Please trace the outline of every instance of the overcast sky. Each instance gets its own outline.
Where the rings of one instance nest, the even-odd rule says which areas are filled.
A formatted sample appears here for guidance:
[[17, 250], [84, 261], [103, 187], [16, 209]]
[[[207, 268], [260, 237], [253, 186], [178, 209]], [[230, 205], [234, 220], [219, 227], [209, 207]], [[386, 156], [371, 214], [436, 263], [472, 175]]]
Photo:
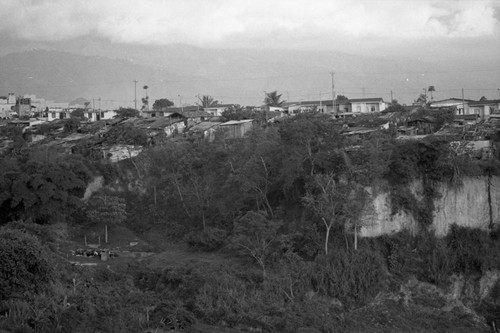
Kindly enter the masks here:
[[[414, 63], [416, 59], [435, 62], [443, 72], [467, 71], [462, 80], [444, 80], [442, 72], [439, 77], [442, 81], [440, 90], [461, 87], [478, 89], [475, 97], [487, 94], [494, 95], [499, 94], [500, 50], [500, 0], [271, 0], [0, 0], [0, 39], [7, 50], [7, 42], [14, 41], [56, 42], [84, 36], [103, 38], [115, 42], [123, 43], [163, 45], [179, 43], [212, 48], [278, 48], [316, 50], [334, 50], [366, 56], [387, 57], [403, 57], [408, 64]], [[270, 88], [262, 84], [259, 90], [286, 89], [281, 86]], [[429, 78], [428, 84], [435, 84], [437, 78]]]
[[174, 43], [185, 43], [200, 46], [233, 47], [286, 47], [291, 48], [312, 47], [334, 49], [374, 45], [378, 47], [401, 45], [402, 41], [410, 45], [421, 42], [466, 42], [471, 40], [498, 41], [500, 37], [500, 0], [441, 1], [409, 0], [207, 0], [0, 0], [0, 31], [16, 38], [35, 40], [59, 40], [88, 35], [95, 35], [122, 42], [163, 44]]

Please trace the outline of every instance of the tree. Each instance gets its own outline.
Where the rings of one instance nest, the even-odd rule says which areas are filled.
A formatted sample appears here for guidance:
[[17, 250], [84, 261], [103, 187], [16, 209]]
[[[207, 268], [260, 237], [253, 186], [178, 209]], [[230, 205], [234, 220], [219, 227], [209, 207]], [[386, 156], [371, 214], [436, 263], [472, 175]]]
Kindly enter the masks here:
[[124, 118], [133, 117], [138, 117], [139, 115], [139, 111], [133, 108], [125, 108], [121, 107], [117, 110], [114, 111], [118, 114], [114, 117]]
[[76, 132], [78, 129], [80, 125], [80, 121], [79, 119], [74, 117], [70, 117], [69, 119], [65, 119], [63, 128], [63, 132], [65, 133], [69, 133]]
[[110, 195], [98, 194], [99, 195], [94, 195], [87, 201], [86, 210], [87, 215], [93, 223], [100, 225], [104, 224], [106, 229], [105, 242], [108, 242], [107, 228], [108, 224], [115, 225], [123, 223], [127, 217], [125, 200], [119, 197]]
[[267, 106], [281, 107], [282, 105], [285, 101], [282, 101], [281, 98], [282, 94], [278, 94], [278, 92], [277, 91], [273, 91], [268, 93], [266, 91], [265, 95], [264, 104]]
[[425, 106], [426, 103], [427, 105], [427, 95], [422, 93], [422, 94], [418, 95], [420, 96], [415, 100], [414, 104], [419, 104], [417, 105]]
[[147, 145], [147, 141], [148, 137], [145, 131], [132, 125], [132, 124], [127, 123], [114, 126], [106, 133], [104, 138], [104, 142], [110, 144], [116, 144], [139, 145], [143, 146]]
[[391, 103], [389, 107], [388, 107], [382, 112], [400, 112], [404, 111], [404, 107], [400, 104], [399, 104], [398, 100], [394, 99]]
[[318, 174], [314, 176], [308, 185], [307, 193], [303, 198], [303, 203], [313, 211], [321, 220], [325, 228], [325, 239], [324, 244], [325, 254], [328, 254], [328, 247], [331, 229], [335, 226], [341, 226], [345, 228], [352, 224], [355, 232], [355, 242], [357, 239], [357, 231], [360, 226], [355, 220], [361, 209], [364, 201], [360, 204], [359, 200], [361, 200], [364, 189], [349, 181], [344, 179], [335, 179], [339, 177], [331, 173], [327, 174]]
[[199, 101], [198, 105], [203, 107], [204, 108], [212, 107], [217, 105], [220, 103], [211, 96], [207, 95], [202, 95], [204, 96], [198, 97]]
[[482, 96], [479, 100], [479, 101], [484, 102], [484, 101], [488, 101], [488, 99], [484, 96]]
[[88, 182], [91, 178], [92, 173], [85, 161], [77, 155], [72, 155], [60, 157], [54, 154], [48, 154], [44, 151], [39, 155], [35, 155], [26, 162], [9, 165], [2, 161], [0, 168], [5, 171], [0, 177], [0, 223], [17, 219], [24, 219], [31, 218], [34, 222], [42, 224], [64, 221], [81, 205], [80, 199], [84, 193]]
[[349, 100], [346, 96], [342, 95], [338, 94], [340, 95], [337, 95], [336, 100], [339, 101], [347, 101]]
[[[287, 153], [289, 161], [286, 166], [298, 170], [303, 171], [311, 176], [315, 174], [318, 167], [330, 169], [343, 166], [338, 159], [339, 152], [338, 148], [342, 147], [346, 137], [341, 136], [335, 127], [334, 120], [326, 114], [310, 114], [304, 113], [288, 119], [281, 124], [279, 128], [279, 134]], [[286, 172], [286, 174], [292, 175], [292, 172]]]
[[431, 96], [431, 100], [433, 100], [433, 95], [432, 93], [436, 91], [434, 86], [430, 85], [432, 86], [429, 86], [427, 90], [430, 92]]
[[255, 195], [257, 209], [265, 211], [273, 219], [274, 214], [270, 198], [273, 185], [276, 181], [277, 176], [280, 175], [281, 167], [281, 159], [276, 157], [281, 155], [281, 150], [278, 143], [278, 139], [273, 137], [273, 132], [269, 131], [266, 133], [252, 132], [253, 136], [249, 138], [249, 144], [246, 148], [248, 154], [243, 163], [236, 171], [239, 176], [239, 182], [241, 190], [246, 193]]
[[78, 119], [83, 120], [85, 119], [85, 114], [84, 116], [85, 109], [81, 108], [77, 108], [77, 109], [72, 112], [71, 113], [69, 117]]
[[153, 110], [159, 111], [165, 108], [167, 108], [173, 106], [174, 104], [173, 102], [166, 98], [162, 98], [162, 99], [156, 99], [153, 105]]
[[235, 222], [233, 234], [231, 241], [234, 247], [243, 253], [248, 254], [259, 264], [262, 270], [264, 282], [266, 278], [266, 263], [273, 250], [273, 244], [277, 241], [278, 231], [281, 226], [280, 222], [268, 219], [263, 213], [250, 211]]
[[142, 106], [141, 110], [148, 110], [149, 108], [149, 97], [147, 91], [149, 87], [146, 85], [144, 85], [143, 88], [145, 91], [145, 97], [143, 98], [142, 99], [143, 106]]
[[46, 258], [43, 248], [39, 241], [36, 237], [18, 230], [12, 230], [4, 227], [0, 229], [0, 267], [0, 300], [7, 299], [15, 295], [20, 296], [28, 292], [39, 292], [52, 278], [52, 271], [49, 263]]
[[255, 116], [255, 112], [252, 111], [251, 108], [247, 107], [243, 107], [237, 104], [230, 106], [223, 111], [221, 115], [223, 121], [237, 120], [248, 119], [253, 119]]

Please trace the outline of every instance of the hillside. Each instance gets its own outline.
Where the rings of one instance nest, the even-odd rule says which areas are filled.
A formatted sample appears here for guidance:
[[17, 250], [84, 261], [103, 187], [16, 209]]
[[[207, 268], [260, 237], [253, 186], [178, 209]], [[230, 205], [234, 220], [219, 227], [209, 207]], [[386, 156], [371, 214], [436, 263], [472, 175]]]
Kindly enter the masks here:
[[[148, 144], [146, 127], [132, 125], [138, 118], [122, 118], [91, 123], [79, 121], [76, 117], [44, 124], [31, 131], [47, 136], [35, 142], [18, 126], [0, 126], [0, 134], [13, 141], [0, 163], [0, 250], [0, 330], [48, 333], [63, 330], [70, 332], [314, 332], [485, 332], [498, 326], [500, 310], [500, 244], [497, 201], [500, 168], [498, 152], [474, 154], [464, 145], [455, 145], [457, 138], [436, 135], [399, 137], [396, 124], [409, 115], [401, 110], [387, 129], [379, 126], [387, 121], [387, 114], [369, 114], [348, 119], [309, 111], [271, 123], [257, 121], [244, 138], [231, 138], [218, 131], [212, 141], [189, 135], [189, 130]], [[125, 146], [129, 157], [113, 163], [102, 143]], [[419, 118], [429, 114], [451, 123], [454, 110], [430, 110], [423, 108], [411, 114]], [[480, 137], [495, 145], [498, 124], [492, 123], [488, 136]], [[140, 146], [142, 152], [135, 157], [130, 149]]]

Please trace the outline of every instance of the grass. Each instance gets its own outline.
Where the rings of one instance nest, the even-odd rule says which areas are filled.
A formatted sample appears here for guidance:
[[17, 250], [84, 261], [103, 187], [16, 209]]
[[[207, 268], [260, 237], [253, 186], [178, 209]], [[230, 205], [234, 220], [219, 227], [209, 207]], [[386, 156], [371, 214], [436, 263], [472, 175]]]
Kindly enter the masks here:
[[472, 316], [456, 311], [447, 311], [411, 304], [404, 306], [398, 302], [390, 301], [386, 301], [381, 304], [373, 305], [350, 312], [344, 315], [339, 332], [346, 332], [449, 332], [459, 333], [480, 332], [490, 332], [489, 328], [485, 323], [476, 321]]
[[[145, 258], [119, 257], [103, 263], [99, 258], [77, 257], [68, 255], [72, 249], [84, 248], [83, 233], [97, 232], [91, 229], [79, 230], [67, 241], [59, 239], [57, 243], [59, 252], [66, 256], [66, 260], [95, 263], [101, 267], [107, 267], [113, 272], [128, 273], [142, 266], [164, 275], [165, 288], [159, 291], [172, 298], [185, 289], [198, 295], [192, 300], [199, 300], [201, 290], [215, 288], [214, 294], [208, 294], [210, 303], [215, 307], [214, 301], [223, 302], [235, 301], [242, 309], [240, 313], [235, 313], [233, 318], [261, 319], [271, 326], [288, 316], [296, 317], [297, 324], [311, 323], [311, 327], [319, 325], [327, 331], [342, 332], [489, 332], [487, 324], [460, 309], [443, 310], [444, 304], [432, 294], [415, 294], [406, 305], [392, 297], [378, 298], [376, 303], [370, 303], [363, 307], [348, 311], [336, 312], [329, 307], [316, 304], [319, 312], [305, 309], [309, 306], [298, 299], [293, 306], [286, 301], [280, 305], [278, 293], [272, 297], [264, 297], [260, 288], [260, 280], [250, 278], [255, 267], [247, 261], [237, 258], [227, 251], [201, 252], [190, 249], [186, 244], [167, 241], [158, 234], [146, 234], [139, 237], [124, 226], [110, 228], [110, 248], [118, 248], [131, 251], [149, 249], [157, 250], [152, 256]], [[238, 329], [219, 326], [222, 322], [199, 318], [208, 321], [195, 324], [191, 329], [192, 332], [215, 332], [238, 333]], [[268, 321], [263, 320], [268, 310], [292, 309], [295, 305], [299, 309], [286, 314], [279, 312], [270, 316]], [[172, 276], [180, 279], [180, 288], [173, 288]], [[322, 323], [324, 319], [318, 313], [331, 317], [327, 322]], [[276, 273], [270, 266], [269, 278]], [[224, 297], [218, 297], [214, 295], [224, 296], [218, 291], [230, 293]], [[208, 315], [207, 308], [202, 311], [200, 315]], [[238, 299], [231, 300], [231, 291]], [[137, 246], [130, 246], [130, 242], [138, 242]], [[195, 283], [205, 286], [200, 290]], [[133, 263], [141, 262], [135, 269]], [[255, 293], [255, 299], [251, 298], [251, 292]], [[269, 301], [272, 306], [262, 305]], [[188, 302], [185, 306], [190, 307], [193, 303]], [[238, 307], [231, 307], [227, 310], [234, 310]], [[247, 290], [244, 286], [254, 286]], [[258, 302], [262, 297], [266, 302]], [[257, 271], [254, 276], [260, 276]]]

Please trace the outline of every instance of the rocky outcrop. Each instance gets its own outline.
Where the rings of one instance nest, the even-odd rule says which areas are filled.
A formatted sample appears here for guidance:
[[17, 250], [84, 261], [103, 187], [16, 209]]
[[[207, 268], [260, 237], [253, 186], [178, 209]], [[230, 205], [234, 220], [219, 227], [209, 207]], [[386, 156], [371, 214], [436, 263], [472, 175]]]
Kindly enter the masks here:
[[[445, 236], [452, 224], [487, 230], [491, 227], [497, 227], [500, 222], [500, 177], [477, 177], [473, 178], [465, 178], [461, 187], [451, 187], [446, 184], [439, 184], [437, 189], [440, 195], [434, 202], [434, 212], [433, 222], [430, 228], [438, 236]], [[389, 193], [380, 190], [376, 191], [369, 189], [371, 197], [362, 218], [361, 237], [375, 237], [400, 231], [405, 229], [415, 233], [418, 229], [418, 223], [411, 214], [401, 211], [396, 214], [392, 214], [392, 210]], [[421, 182], [414, 182], [411, 186], [411, 190], [417, 197], [421, 196]]]

